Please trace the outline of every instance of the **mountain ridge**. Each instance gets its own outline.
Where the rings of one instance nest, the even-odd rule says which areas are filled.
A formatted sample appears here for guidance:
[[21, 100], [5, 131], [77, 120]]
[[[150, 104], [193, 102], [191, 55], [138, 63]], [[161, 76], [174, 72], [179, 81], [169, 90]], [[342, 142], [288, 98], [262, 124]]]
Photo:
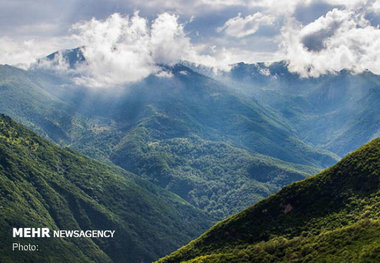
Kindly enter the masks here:
[[[87, 157], [73, 150], [60, 148], [48, 142], [4, 115], [0, 115], [0, 200], [2, 213], [0, 217], [0, 226], [5, 234], [0, 238], [1, 245], [0, 261], [8, 259], [14, 262], [24, 262], [27, 257], [39, 262], [56, 261], [64, 258], [70, 262], [132, 262], [149, 262], [159, 257], [165, 251], [169, 252], [209, 225], [213, 219], [177, 196], [115, 166], [109, 166]], [[33, 239], [33, 244], [38, 244], [41, 250], [37, 253], [27, 254], [10, 250], [9, 246], [15, 242], [26, 243], [26, 239], [11, 238], [12, 227], [40, 227], [42, 226], [55, 230], [62, 229], [72, 230], [77, 229], [108, 229], [117, 230], [114, 238], [105, 240], [101, 239]], [[57, 254], [57, 248], [63, 253]]]
[[[302, 77], [297, 73], [291, 72], [288, 68], [289, 61], [284, 60], [272, 62], [260, 62], [249, 64], [242, 62], [231, 65], [230, 71], [216, 71], [211, 68], [184, 61], [179, 62], [177, 66], [184, 66], [200, 74], [220, 82], [232, 89], [241, 92], [252, 100], [257, 100], [262, 105], [273, 109], [282, 115], [278, 120], [283, 119], [296, 129], [297, 135], [300, 139], [317, 147], [333, 152], [339, 156], [343, 156], [372, 139], [380, 132], [379, 128], [372, 125], [368, 131], [363, 131], [357, 123], [364, 117], [357, 113], [363, 110], [367, 114], [371, 114], [370, 124], [375, 123], [374, 119], [380, 119], [380, 112], [372, 107], [365, 107], [364, 105], [371, 104], [371, 100], [378, 97], [370, 90], [375, 88], [375, 94], [378, 90], [380, 85], [380, 76], [367, 70], [359, 73], [343, 69], [337, 72], [329, 72], [318, 77]], [[83, 62], [82, 58], [75, 62], [71, 61], [79, 49], [61, 51], [62, 56], [67, 58], [68, 65]], [[163, 66], [169, 73], [172, 69], [168, 66]], [[49, 55], [50, 60], [59, 53]]]
[[[0, 103], [0, 110], [62, 146], [70, 146], [92, 157], [109, 163], [113, 162], [123, 168], [139, 175], [179, 195], [186, 200], [221, 219], [248, 206], [293, 181], [298, 180], [336, 161], [338, 157], [332, 153], [314, 148], [293, 136], [292, 127], [282, 120], [276, 112], [240, 95], [217, 81], [199, 74], [184, 66], [179, 65], [170, 67], [173, 76], [169, 78], [152, 76], [123, 90], [102, 92], [69, 84], [69, 80], [45, 71], [22, 71], [11, 79], [13, 74], [8, 74], [2, 78], [3, 87], [8, 91], [0, 90], [3, 99]], [[235, 199], [228, 202], [221, 202], [230, 193]], [[244, 191], [245, 200], [240, 200], [238, 193]], [[253, 167], [260, 168], [260, 174], [254, 172]], [[45, 100], [44, 92], [48, 94], [49, 100]], [[233, 168], [240, 162], [242, 168]], [[217, 186], [224, 190], [217, 191]], [[258, 157], [266, 154], [266, 158]], [[44, 93], [38, 91], [43, 88]]]
[[[345, 235], [348, 227], [354, 229], [367, 226], [373, 230], [375, 235], [380, 236], [380, 209], [378, 205], [380, 201], [380, 137], [348, 155], [335, 165], [318, 174], [285, 187], [280, 192], [229, 218], [217, 224], [197, 239], [158, 262], [180, 262], [188, 260], [192, 262], [210, 262], [207, 258], [220, 260], [217, 262], [229, 262], [227, 258], [234, 259], [231, 262], [239, 262], [235, 256], [239, 255], [243, 258], [244, 252], [238, 250], [247, 249], [247, 254], [244, 262], [260, 262], [259, 258], [270, 257], [262, 251], [258, 259], [250, 261], [260, 247], [272, 244], [272, 253], [277, 255], [276, 263], [291, 255], [285, 251], [286, 244], [296, 243], [303, 237], [311, 238], [306, 243], [321, 239], [324, 232], [327, 236], [336, 234], [344, 234], [350, 245], [350, 236]], [[376, 253], [380, 248], [379, 239], [375, 238], [374, 243], [369, 244], [371, 262], [375, 262]], [[345, 255], [324, 253], [321, 249], [323, 256], [335, 255], [342, 261]], [[307, 254], [303, 255], [298, 254], [297, 259], [301, 262]], [[314, 259], [309, 258], [311, 262], [318, 261], [318, 256]], [[348, 253], [346, 259], [356, 255]], [[364, 247], [364, 242], [359, 245]], [[363, 238], [368, 234], [364, 234]], [[294, 247], [294, 251], [298, 248]]]

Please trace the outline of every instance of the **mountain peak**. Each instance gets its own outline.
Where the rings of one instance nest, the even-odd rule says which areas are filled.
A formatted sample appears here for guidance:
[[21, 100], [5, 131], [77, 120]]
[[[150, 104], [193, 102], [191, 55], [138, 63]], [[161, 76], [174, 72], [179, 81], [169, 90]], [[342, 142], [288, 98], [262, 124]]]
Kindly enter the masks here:
[[44, 66], [46, 62], [50, 63], [51, 66], [65, 66], [70, 69], [74, 69], [80, 64], [85, 62], [86, 60], [83, 53], [82, 48], [84, 47], [77, 47], [79, 48], [61, 50], [54, 52], [43, 58], [38, 59], [35, 65], [31, 66], [33, 67]]

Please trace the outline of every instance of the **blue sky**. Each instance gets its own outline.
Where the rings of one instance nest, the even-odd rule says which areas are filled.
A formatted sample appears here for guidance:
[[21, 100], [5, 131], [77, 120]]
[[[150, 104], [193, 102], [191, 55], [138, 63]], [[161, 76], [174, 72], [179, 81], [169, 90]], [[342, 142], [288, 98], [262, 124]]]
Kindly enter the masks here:
[[[358, 72], [368, 69], [378, 74], [380, 67], [380, 1], [368, 0], [246, 0], [217, 0], [177, 1], [161, 0], [149, 1], [127, 0], [63, 0], [0, 0], [0, 62], [26, 67], [38, 57], [42, 57], [56, 50], [86, 45], [88, 59], [94, 59], [92, 71], [102, 70], [97, 63], [108, 63], [108, 68], [137, 68], [135, 75], [145, 75], [152, 72], [155, 63], [175, 63], [181, 60], [185, 60], [227, 71], [231, 64], [242, 61], [249, 63], [260, 61], [274, 61], [285, 59], [289, 61], [289, 69], [305, 76], [314, 76], [346, 68]], [[105, 61], [99, 61], [99, 55], [105, 57]], [[132, 65], [123, 61], [134, 60]]]

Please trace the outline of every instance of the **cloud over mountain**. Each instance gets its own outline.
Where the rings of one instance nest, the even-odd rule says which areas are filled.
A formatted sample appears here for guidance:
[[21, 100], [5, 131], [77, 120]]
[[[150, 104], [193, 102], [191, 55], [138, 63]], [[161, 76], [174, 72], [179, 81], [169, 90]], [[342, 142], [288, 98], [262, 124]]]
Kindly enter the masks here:
[[[4, 34], [0, 37], [0, 63], [7, 63], [15, 65], [32, 63], [35, 58], [42, 57], [57, 50], [85, 46], [83, 50], [87, 63], [80, 68], [80, 77], [76, 79], [78, 83], [96, 87], [119, 85], [139, 80], [151, 74], [159, 74], [158, 64], [172, 64], [184, 60], [222, 70], [229, 70], [233, 63], [244, 62], [249, 63], [264, 61], [288, 60], [290, 70], [305, 77], [314, 76], [346, 69], [360, 72], [367, 69], [379, 74], [380, 57], [376, 54], [379, 47], [380, 3], [374, 0], [306, 0], [276, 1], [272, 0], [186, 1], [161, 0], [145, 2], [130, 0], [125, 1], [117, 0], [110, 1], [94, 0], [94, 4], [83, 4], [79, 6], [77, 1], [69, 0], [64, 6], [54, 0], [48, 4], [44, 1], [35, 1], [31, 7], [28, 2], [19, 3], [6, 1], [0, 4], [5, 17], [0, 17], [0, 28]], [[26, 10], [34, 10], [32, 14]]]
[[137, 12], [132, 16], [122, 16], [116, 13], [104, 20], [99, 20], [93, 19], [89, 21], [84, 21], [73, 26], [75, 36], [80, 44], [84, 47], [82, 51], [87, 63], [80, 68], [83, 76], [77, 79], [79, 83], [95, 87], [119, 85], [139, 80], [151, 74], [160, 71], [156, 64], [172, 64], [182, 59], [186, 51], [192, 49], [189, 39], [185, 36], [182, 26], [177, 21], [177, 16], [167, 13], [160, 14], [149, 26], [147, 19], [141, 18]]
[[344, 69], [351, 70], [355, 72], [361, 72], [365, 70], [369, 70], [380, 75], [380, 57], [378, 51], [380, 48], [380, 29], [372, 25], [366, 18], [366, 9], [353, 10], [347, 9], [333, 9], [325, 15], [310, 23], [304, 26], [292, 18], [282, 29], [282, 34], [283, 40], [282, 44], [289, 62], [289, 69], [299, 73], [303, 76], [310, 76], [317, 77], [322, 74], [330, 72], [336, 72]]
[[[188, 61], [218, 69], [228, 70], [231, 63], [237, 60], [232, 52], [223, 49], [218, 50], [202, 45], [196, 45], [192, 43], [190, 38], [184, 33], [184, 25], [178, 22], [178, 16], [167, 12], [160, 14], [151, 22], [146, 18], [140, 16], [138, 11], [131, 16], [123, 16], [116, 13], [103, 20], [92, 19], [88, 21], [82, 21], [73, 25], [71, 29], [73, 33], [71, 37], [81, 49], [86, 62], [76, 66], [76, 76], [75, 80], [77, 84], [98, 88], [122, 85], [138, 81], [152, 74], [159, 76], [171, 77], [170, 73], [164, 75], [159, 65], [173, 65], [181, 61]], [[53, 62], [42, 61], [40, 65], [46, 68], [51, 67], [60, 70], [69, 70], [68, 63], [58, 54]], [[206, 49], [210, 54], [203, 53]]]

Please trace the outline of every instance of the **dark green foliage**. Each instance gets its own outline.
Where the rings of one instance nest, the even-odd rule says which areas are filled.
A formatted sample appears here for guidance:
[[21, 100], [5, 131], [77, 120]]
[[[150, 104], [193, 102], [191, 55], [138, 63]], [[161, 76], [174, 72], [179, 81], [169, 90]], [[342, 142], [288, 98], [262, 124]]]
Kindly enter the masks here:
[[[123, 111], [112, 115], [121, 118], [127, 114], [132, 125], [125, 135], [115, 147], [110, 157], [112, 162], [180, 195], [197, 207], [211, 213], [220, 219], [240, 210], [278, 190], [283, 186], [293, 181], [303, 179], [306, 175], [316, 172], [318, 168], [334, 163], [335, 157], [329, 153], [314, 149], [292, 136], [287, 126], [282, 123], [270, 109], [264, 108], [254, 101], [249, 101], [217, 82], [196, 73], [183, 66], [177, 66], [172, 69], [175, 75], [174, 79], [163, 80], [153, 77], [134, 87], [126, 93], [121, 102], [122, 106], [114, 111]], [[128, 106], [133, 104], [133, 109]]]
[[195, 136], [189, 136], [182, 138], [156, 140], [148, 136], [149, 130], [142, 128], [133, 132], [129, 138], [125, 138], [122, 148], [116, 150], [110, 159], [115, 163], [146, 178], [159, 185], [179, 195], [194, 205], [221, 219], [246, 207], [278, 190], [283, 186], [297, 180], [303, 179], [309, 174], [317, 170], [310, 167], [283, 162], [279, 160], [265, 156], [251, 154], [245, 150], [233, 147], [226, 143], [207, 141]]
[[67, 104], [44, 89], [48, 84], [40, 79], [36, 75], [20, 69], [5, 65], [0, 65], [0, 113], [6, 114], [12, 117], [16, 120], [31, 128], [43, 136], [48, 137], [59, 143], [69, 139], [69, 131], [72, 122], [75, 116], [70, 116], [70, 112]]
[[252, 263], [275, 262], [295, 262], [299, 263], [320, 262], [329, 262], [333, 263], [340, 262], [380, 262], [380, 220], [362, 220], [357, 223], [331, 231], [327, 231], [319, 235], [306, 237], [297, 237], [289, 240], [282, 237], [274, 238], [269, 241], [251, 245], [243, 249], [237, 249], [233, 250], [229, 253], [221, 253], [198, 257], [192, 260], [185, 261], [191, 263], [219, 263], [223, 262], [234, 263]]
[[[84, 156], [72, 150], [59, 148], [55, 146], [3, 115], [0, 115], [0, 227], [2, 234], [0, 238], [0, 262], [62, 262], [149, 262], [178, 247], [205, 229], [210, 223], [206, 215], [196, 209], [179, 197], [114, 166], [108, 166]], [[48, 227], [52, 229], [114, 229], [116, 233], [114, 239], [60, 239], [56, 238], [42, 239], [15, 239], [11, 237], [13, 227]], [[13, 252], [10, 245], [15, 242], [39, 244], [40, 252]]]
[[349, 155], [337, 164], [319, 174], [300, 182], [294, 183], [284, 188], [280, 192], [233, 216], [217, 224], [200, 237], [159, 262], [180, 262], [200, 257], [190, 262], [241, 262], [275, 262], [285, 262], [293, 260], [297, 262], [339, 262], [343, 261], [354, 262], [378, 262], [378, 254], [380, 246], [380, 137]]

